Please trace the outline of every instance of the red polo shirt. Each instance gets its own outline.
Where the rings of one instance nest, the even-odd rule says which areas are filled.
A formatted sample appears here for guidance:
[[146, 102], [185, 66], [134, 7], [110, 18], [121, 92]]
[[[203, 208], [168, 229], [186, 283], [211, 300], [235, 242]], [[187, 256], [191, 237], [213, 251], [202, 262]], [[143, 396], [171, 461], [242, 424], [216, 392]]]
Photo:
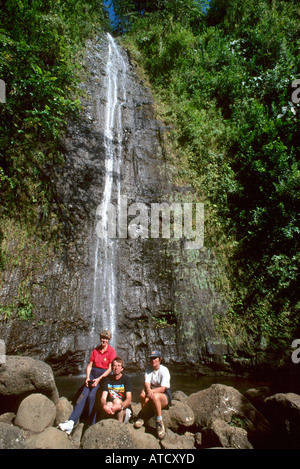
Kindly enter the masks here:
[[103, 351], [99, 348], [95, 348], [92, 352], [90, 359], [90, 362], [93, 362], [94, 366], [98, 368], [102, 368], [107, 369], [109, 365], [112, 361], [117, 355], [116, 354], [115, 349], [108, 344], [107, 350]]

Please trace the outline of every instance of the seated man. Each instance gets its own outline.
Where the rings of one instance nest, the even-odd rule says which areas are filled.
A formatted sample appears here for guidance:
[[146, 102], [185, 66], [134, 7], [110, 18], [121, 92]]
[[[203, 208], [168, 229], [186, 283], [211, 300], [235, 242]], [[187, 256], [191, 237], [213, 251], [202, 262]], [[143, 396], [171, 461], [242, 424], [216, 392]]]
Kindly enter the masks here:
[[140, 428], [144, 422], [144, 418], [149, 417], [155, 413], [156, 417], [156, 425], [158, 437], [161, 439], [165, 436], [165, 430], [162, 419], [162, 409], [168, 406], [171, 402], [172, 398], [170, 388], [170, 374], [168, 368], [161, 364], [162, 359], [160, 351], [154, 351], [150, 353], [151, 366], [146, 368], [145, 377], [145, 385], [140, 396], [142, 409], [138, 416], [138, 420], [134, 424], [135, 428]]
[[123, 360], [119, 357], [115, 357], [112, 363], [112, 372], [113, 374], [106, 377], [103, 383], [102, 393], [100, 402], [102, 410], [102, 417], [107, 418], [117, 418], [118, 421], [127, 423], [131, 415], [132, 386], [130, 377], [123, 373]]

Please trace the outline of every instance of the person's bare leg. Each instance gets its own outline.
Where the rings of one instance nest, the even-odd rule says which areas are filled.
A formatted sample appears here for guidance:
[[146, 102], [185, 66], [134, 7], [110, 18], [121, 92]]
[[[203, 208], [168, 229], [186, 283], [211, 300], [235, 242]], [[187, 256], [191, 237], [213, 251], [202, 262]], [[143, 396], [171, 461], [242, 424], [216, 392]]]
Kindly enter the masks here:
[[[116, 413], [118, 421], [123, 422], [125, 415], [125, 411], [123, 410], [119, 410], [121, 411], [117, 411]], [[121, 404], [122, 406], [122, 402], [121, 399], [117, 398], [115, 400], [114, 398], [113, 405], [115, 406], [119, 406]]]
[[147, 403], [148, 401], [149, 403], [149, 399], [146, 395], [146, 393], [144, 389], [143, 389], [140, 395], [140, 401], [142, 409], [144, 408]]
[[168, 401], [166, 395], [161, 393], [155, 393], [153, 398], [152, 400], [152, 404], [153, 410], [154, 410], [157, 417], [160, 417], [162, 414], [162, 409], [168, 405]]
[[[146, 395], [145, 389], [143, 389], [140, 395], [140, 400], [142, 412], [145, 408], [146, 412], [146, 416], [147, 414], [147, 409], [150, 405], [150, 410], [151, 408], [151, 404], [149, 399]], [[138, 418], [134, 424], [135, 428], [140, 428], [144, 423], [144, 415], [141, 411], [138, 416]]]
[[162, 409], [168, 405], [168, 400], [165, 394], [159, 393], [155, 393], [152, 400], [152, 406], [154, 411], [156, 415], [156, 424], [157, 432], [159, 439], [163, 439], [165, 435], [165, 428], [162, 419]]

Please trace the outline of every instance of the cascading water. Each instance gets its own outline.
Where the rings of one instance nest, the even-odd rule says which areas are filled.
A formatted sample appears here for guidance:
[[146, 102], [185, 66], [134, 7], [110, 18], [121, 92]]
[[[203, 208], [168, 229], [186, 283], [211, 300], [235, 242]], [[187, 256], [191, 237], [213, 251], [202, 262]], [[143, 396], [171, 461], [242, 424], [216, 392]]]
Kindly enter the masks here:
[[[105, 111], [104, 144], [105, 152], [105, 180], [102, 201], [97, 210], [97, 215], [100, 219], [104, 234], [101, 238], [97, 235], [95, 254], [93, 303], [91, 335], [93, 339], [98, 335], [100, 329], [109, 329], [112, 334], [111, 344], [115, 346], [116, 342], [117, 290], [116, 267], [118, 239], [110, 239], [108, 231], [108, 214], [109, 204], [114, 202], [120, 207], [121, 189], [122, 142], [123, 135], [122, 122], [122, 108], [126, 101], [126, 64], [113, 38], [108, 33], [108, 55], [106, 69], [106, 77], [107, 97]], [[102, 121], [102, 108], [100, 98], [97, 104], [98, 122]]]
[[[81, 86], [85, 93], [82, 97], [83, 112], [82, 119], [71, 122], [65, 143], [65, 164], [53, 167], [53, 183], [58, 199], [72, 216], [62, 233], [66, 241], [61, 250], [45, 251], [36, 259], [41, 265], [33, 264], [32, 277], [32, 297], [36, 316], [34, 328], [31, 321], [20, 321], [13, 317], [8, 321], [0, 321], [0, 337], [5, 340], [7, 353], [33, 356], [52, 365], [56, 374], [78, 374], [89, 360], [91, 351], [98, 343], [100, 330], [110, 328], [113, 334], [113, 343], [126, 364], [126, 369], [143, 370], [150, 347], [161, 349], [165, 362], [185, 366], [193, 356], [193, 366], [202, 366], [204, 362], [213, 363], [213, 356], [228, 355], [227, 346], [214, 326], [216, 318], [226, 318], [227, 304], [222, 293], [215, 286], [215, 279], [220, 277], [222, 270], [209, 249], [195, 251], [185, 250], [181, 240], [139, 239], [131, 238], [129, 228], [134, 229], [137, 218], [127, 223], [127, 216], [136, 215], [123, 207], [124, 200], [141, 202], [148, 207], [154, 202], [195, 200], [196, 195], [190, 187], [182, 186], [175, 155], [170, 155], [164, 136], [169, 130], [156, 115], [154, 98], [120, 47], [116, 47], [113, 39], [101, 33], [96, 41], [87, 41], [84, 76]], [[0, 295], [2, 305], [12, 305], [24, 273], [20, 265], [12, 273], [3, 271], [3, 286]], [[98, 237], [96, 231], [100, 217], [107, 220], [107, 206], [111, 201], [115, 208], [121, 206], [118, 236]], [[171, 318], [175, 322], [166, 327], [159, 327]]]

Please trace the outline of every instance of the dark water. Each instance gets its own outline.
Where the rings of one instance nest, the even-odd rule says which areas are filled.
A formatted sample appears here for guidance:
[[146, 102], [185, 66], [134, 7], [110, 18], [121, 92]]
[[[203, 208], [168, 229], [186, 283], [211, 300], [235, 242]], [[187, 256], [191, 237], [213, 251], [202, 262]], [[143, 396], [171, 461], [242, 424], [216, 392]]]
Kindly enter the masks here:
[[[231, 376], [217, 376], [219, 377], [203, 376], [200, 377], [171, 373], [171, 388], [172, 392], [179, 390], [188, 395], [207, 388], [213, 384], [217, 383], [231, 386], [243, 393], [248, 389], [252, 387], [263, 386], [271, 386], [270, 382], [266, 380], [255, 380]], [[79, 376], [56, 377], [56, 383], [60, 397], [63, 396], [71, 400], [80, 386], [85, 382], [85, 375]], [[128, 374], [131, 376], [133, 388], [133, 402], [139, 402], [139, 395], [143, 386], [144, 378], [144, 374]]]

